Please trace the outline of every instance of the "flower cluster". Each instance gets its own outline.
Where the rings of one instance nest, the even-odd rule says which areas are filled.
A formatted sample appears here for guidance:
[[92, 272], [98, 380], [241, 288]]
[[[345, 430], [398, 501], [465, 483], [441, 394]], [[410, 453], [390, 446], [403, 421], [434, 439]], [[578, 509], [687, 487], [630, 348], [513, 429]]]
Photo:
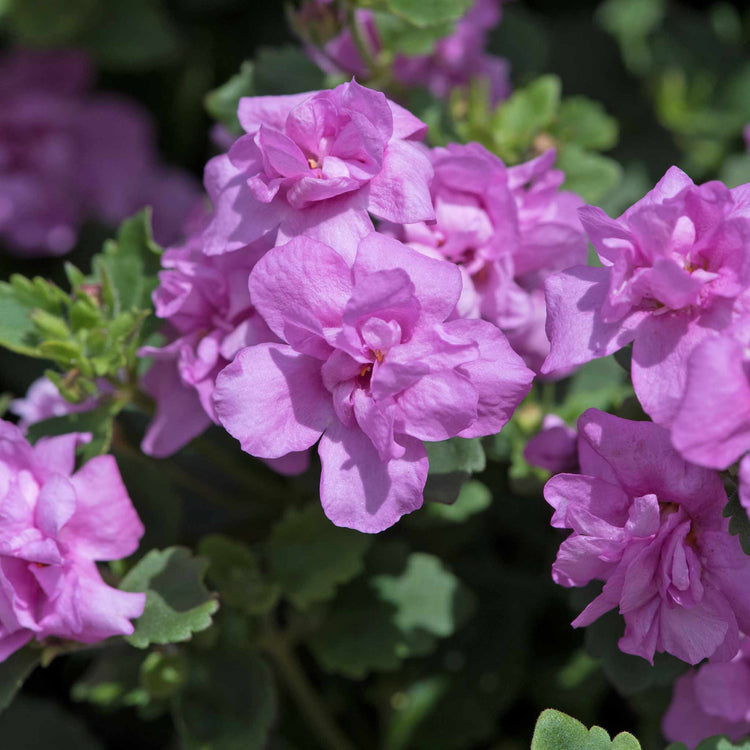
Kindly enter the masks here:
[[458, 309], [462, 317], [481, 317], [497, 325], [505, 332], [514, 348], [532, 369], [538, 372], [549, 350], [545, 327], [544, 279], [552, 273], [586, 261], [587, 245], [576, 211], [584, 203], [578, 195], [558, 189], [565, 175], [554, 168], [555, 150], [550, 150], [532, 161], [509, 168], [498, 158], [476, 143], [435, 148], [430, 155], [435, 172], [431, 192], [435, 207], [436, 221], [408, 225], [392, 230], [397, 237], [422, 253], [451, 261], [462, 269], [463, 287]]
[[545, 486], [545, 498], [555, 510], [551, 525], [574, 530], [562, 544], [553, 567], [553, 579], [563, 586], [584, 586], [594, 579], [606, 582], [601, 592], [574, 621], [573, 626], [586, 626], [611, 609], [618, 608], [625, 621], [625, 632], [619, 643], [621, 650], [652, 661], [655, 651], [668, 652], [693, 665], [705, 658], [729, 660], [738, 652], [740, 631], [750, 632], [750, 558], [743, 553], [737, 538], [728, 534], [728, 521], [722, 514], [727, 498], [718, 472], [687, 463], [671, 445], [668, 430], [650, 422], [633, 422], [591, 409], [578, 420], [580, 474], [558, 474]]
[[74, 434], [40, 439], [32, 448], [16, 426], [0, 420], [0, 565], [4, 577], [0, 596], [0, 662], [32, 639], [59, 638], [91, 643], [116, 635], [128, 635], [134, 631], [130, 620], [141, 616], [145, 603], [145, 594], [121, 592], [106, 585], [98, 572], [96, 561], [116, 560], [134, 553], [144, 530], [124, 487], [114, 459], [109, 455], [92, 458], [79, 471], [74, 471], [76, 445], [89, 439], [88, 435]]
[[672, 700], [662, 720], [662, 731], [669, 742], [683, 742], [690, 748], [694, 748], [705, 738], [724, 733], [735, 743], [750, 734], [750, 640], [744, 636], [740, 639], [740, 649], [731, 661], [714, 664], [708, 663], [683, 675], [675, 682]]
[[450, 320], [461, 290], [461, 273], [451, 264], [426, 258], [375, 232], [361, 241], [351, 268], [334, 249], [304, 237], [267, 252], [250, 275], [250, 292], [256, 308], [282, 342], [244, 348], [216, 380], [215, 408], [221, 422], [248, 453], [271, 459], [307, 449], [320, 439], [319, 452], [322, 461], [321, 498], [326, 514], [335, 524], [377, 533], [420, 506], [429, 465], [422, 441], [441, 441], [455, 436], [472, 437], [498, 433], [529, 389], [532, 375], [498, 329], [480, 320]]
[[747, 249], [750, 238], [749, 185], [729, 190], [717, 181], [697, 186], [682, 172], [673, 166], [651, 192], [624, 213], [618, 220], [612, 220], [600, 209], [589, 206], [580, 211], [581, 221], [604, 266], [597, 268], [577, 266], [547, 280], [548, 325], [552, 349], [542, 371], [551, 371], [575, 365], [612, 353], [633, 341], [632, 372], [634, 389], [645, 410], [658, 423], [668, 427], [674, 420], [683, 399], [690, 355], [701, 341], [727, 328], [743, 314], [750, 277], [750, 264]]
[[731, 661], [720, 663], [707, 663], [681, 677], [675, 682], [672, 700], [662, 720], [662, 729], [665, 736], [670, 742], [681, 742], [694, 749], [706, 736], [726, 735], [735, 743], [750, 734], [750, 639], [743, 636], [737, 653]]
[[206, 166], [205, 182], [214, 208], [191, 232], [186, 244], [165, 251], [155, 301], [157, 315], [165, 321], [166, 345], [141, 351], [155, 360], [143, 383], [158, 404], [143, 445], [144, 452], [159, 456], [170, 455], [213, 422], [222, 424], [248, 452], [289, 473], [305, 468], [310, 448], [320, 440], [322, 503], [333, 523], [371, 532], [382, 530], [421, 504], [428, 466], [424, 442], [498, 433], [530, 388], [533, 374], [519, 355], [540, 364], [548, 345], [536, 308], [547, 273], [581, 260], [586, 246], [575, 214], [580, 198], [558, 190], [564, 175], [551, 168], [554, 152], [510, 170], [478, 144], [430, 150], [418, 143], [426, 126], [381, 94], [351, 82], [325, 92], [240, 100], [239, 117], [247, 133]]
[[81, 53], [23, 51], [7, 53], [0, 61], [0, 239], [8, 251], [29, 256], [60, 255], [69, 251], [76, 241], [80, 225], [89, 217], [114, 225], [143, 206], [153, 205], [155, 234], [159, 241], [168, 243], [178, 239], [185, 216], [198, 196], [197, 187], [188, 175], [159, 163], [150, 118], [138, 105], [121, 97], [91, 93], [91, 68]]
[[[510, 67], [507, 60], [486, 53], [488, 32], [500, 22], [502, 0], [476, 0], [464, 16], [456, 23], [452, 33], [437, 42], [431, 54], [421, 55], [396, 54], [391, 70], [395, 81], [404, 86], [427, 88], [435, 97], [446, 98], [454, 88], [468, 85], [473, 80], [483, 80], [487, 84], [491, 101], [494, 105], [510, 96]], [[315, 62], [327, 73], [367, 77], [368, 68], [350, 28], [345, 28], [317, 46], [308, 44], [308, 52]], [[300, 12], [299, 21], [306, 29], [317, 21], [319, 25], [336, 27], [340, 20], [330, 0], [310, 0]], [[354, 13], [354, 22], [362, 43], [368, 47], [371, 56], [377, 56], [382, 46], [375, 19], [371, 11], [357, 8]]]
[[[716, 181], [697, 186], [682, 172], [673, 166], [653, 190], [614, 221], [600, 209], [588, 206], [580, 211], [581, 220], [604, 266], [598, 268], [574, 267], [548, 278], [546, 287], [551, 350], [542, 372], [575, 365], [614, 352], [632, 341], [632, 379], [639, 401], [654, 421], [670, 430], [673, 444], [690, 462], [717, 469], [725, 469], [750, 451], [750, 382], [748, 375], [750, 320], [750, 184], [731, 189]], [[741, 473], [743, 480], [750, 472], [750, 461], [744, 459]], [[743, 482], [742, 500], [750, 507], [747, 488]]]

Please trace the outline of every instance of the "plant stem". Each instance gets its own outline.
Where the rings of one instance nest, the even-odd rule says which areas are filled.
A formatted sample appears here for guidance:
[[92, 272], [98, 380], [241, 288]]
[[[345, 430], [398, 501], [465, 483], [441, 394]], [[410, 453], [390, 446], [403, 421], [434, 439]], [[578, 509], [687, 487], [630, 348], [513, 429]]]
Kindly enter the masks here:
[[355, 8], [347, 3], [345, 9], [347, 25], [350, 29], [352, 40], [364, 63], [367, 69], [368, 74], [368, 78], [373, 78], [378, 70], [378, 63], [368, 42], [363, 33], [362, 29], [358, 23], [356, 17]]
[[281, 680], [313, 731], [321, 745], [329, 750], [354, 750], [354, 746], [342, 732], [328, 712], [328, 708], [316, 693], [290, 645], [284, 635], [268, 620], [265, 634], [260, 643], [274, 663]]

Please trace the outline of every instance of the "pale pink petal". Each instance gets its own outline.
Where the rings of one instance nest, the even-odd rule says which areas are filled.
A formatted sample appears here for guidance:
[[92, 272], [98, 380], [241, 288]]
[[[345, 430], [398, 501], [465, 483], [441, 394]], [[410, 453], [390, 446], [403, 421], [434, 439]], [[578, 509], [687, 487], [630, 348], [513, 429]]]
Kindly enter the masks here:
[[121, 478], [114, 456], [105, 455], [92, 458], [70, 478], [75, 489], [77, 500], [75, 512], [64, 527], [60, 536], [76, 553], [91, 559], [101, 561], [121, 559], [135, 552], [144, 529]]
[[460, 369], [467, 375], [478, 393], [477, 420], [458, 435], [465, 438], [491, 435], [500, 432], [530, 389], [534, 375], [511, 347], [503, 333], [489, 322], [478, 320], [455, 320], [445, 324], [444, 331], [452, 336], [476, 343], [479, 347], [479, 358], [462, 364]]
[[368, 208], [371, 213], [378, 218], [400, 224], [428, 221], [436, 218], [429, 190], [429, 185], [433, 175], [433, 168], [424, 151], [416, 145], [400, 141], [394, 141], [386, 148], [382, 170], [370, 181]]
[[750, 449], [750, 389], [743, 347], [739, 341], [728, 337], [716, 337], [703, 342], [692, 351], [688, 360], [685, 392], [672, 425], [672, 439], [675, 446], [685, 458], [695, 463], [724, 470]]
[[393, 525], [404, 515], [421, 507], [423, 500], [423, 490], [427, 475], [428, 463], [425, 449], [420, 441], [406, 437], [400, 439], [406, 452], [402, 458], [383, 462], [369, 439], [357, 427], [347, 428], [335, 419], [322, 438], [319, 447], [322, 469], [320, 491], [322, 505], [327, 516], [336, 525], [352, 528], [368, 533], [377, 533]]
[[353, 267], [355, 283], [361, 274], [399, 268], [405, 270], [415, 287], [417, 298], [425, 314], [438, 323], [447, 319], [453, 311], [461, 293], [462, 285], [461, 273], [454, 264], [428, 257], [389, 237], [373, 231], [359, 243], [356, 260]]
[[601, 308], [609, 293], [610, 269], [579, 266], [549, 277], [545, 283], [547, 306], [547, 334], [550, 341], [550, 353], [541, 369], [543, 374], [572, 367], [613, 353], [632, 341], [638, 327], [649, 314], [644, 311], [634, 311], [615, 323], [606, 323], [601, 320]]
[[299, 237], [267, 252], [256, 265], [251, 274], [249, 284], [252, 303], [274, 333], [282, 339], [286, 339], [285, 330], [288, 322], [298, 322], [300, 310], [313, 315], [323, 327], [340, 325], [342, 313], [351, 292], [351, 272], [342, 257], [328, 246], [307, 237]]
[[243, 450], [259, 458], [277, 458], [309, 448], [316, 442], [333, 417], [332, 397], [322, 384], [319, 361], [296, 352], [288, 346], [277, 344], [261, 344], [244, 349], [217, 377], [214, 401], [217, 416], [227, 431], [240, 441]]

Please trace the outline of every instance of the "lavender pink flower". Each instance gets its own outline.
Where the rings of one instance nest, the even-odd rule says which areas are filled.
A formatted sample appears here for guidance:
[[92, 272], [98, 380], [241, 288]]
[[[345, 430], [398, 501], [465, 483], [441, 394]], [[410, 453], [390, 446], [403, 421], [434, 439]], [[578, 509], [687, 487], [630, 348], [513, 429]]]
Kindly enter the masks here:
[[434, 215], [428, 188], [433, 169], [417, 142], [426, 134], [425, 124], [378, 92], [350, 82], [330, 90], [287, 96], [245, 98], [239, 102], [238, 117], [247, 135], [240, 137], [226, 154], [214, 158], [206, 167], [205, 183], [214, 205], [214, 216], [205, 233], [205, 251], [211, 255], [239, 250], [263, 237], [280, 244], [302, 234], [331, 244], [352, 262], [358, 241], [373, 228], [369, 214], [396, 223], [430, 220]]
[[570, 367], [613, 352], [633, 341], [632, 374], [635, 391], [646, 412], [659, 424], [668, 425], [674, 420], [684, 394], [688, 358], [695, 347], [703, 340], [728, 327], [744, 310], [750, 278], [750, 184], [730, 190], [717, 181], [697, 186], [682, 172], [673, 166], [651, 192], [614, 221], [600, 209], [590, 206], [580, 210], [581, 220], [604, 267], [592, 268], [579, 266], [550, 277], [546, 283], [548, 311], [547, 329], [551, 342], [551, 352], [544, 365], [543, 373]]
[[514, 348], [532, 369], [538, 370], [550, 349], [545, 330], [544, 279], [551, 273], [586, 261], [587, 245], [576, 211], [584, 202], [573, 193], [558, 190], [565, 174], [552, 168], [556, 153], [552, 150], [529, 162], [510, 168], [478, 143], [432, 149], [431, 158], [435, 173], [431, 189], [436, 215], [436, 222], [414, 224], [388, 229], [417, 250], [433, 257], [442, 257], [458, 265], [462, 272], [463, 288], [458, 310], [462, 317], [482, 317], [503, 329]]
[[529, 440], [524, 449], [524, 458], [529, 464], [546, 470], [552, 473], [571, 472], [576, 472], [578, 468], [577, 441], [577, 432], [560, 417], [554, 414], [546, 414], [543, 420], [541, 430]]
[[145, 594], [123, 592], [105, 585], [95, 562], [120, 559], [133, 553], [144, 530], [128, 496], [113, 456], [100, 456], [92, 459], [75, 472], [75, 445], [90, 438], [86, 435], [72, 434], [40, 439], [32, 448], [16, 426], [0, 420], [0, 563], [3, 584], [0, 593], [0, 662], [32, 639], [54, 638], [93, 643], [115, 635], [127, 635], [133, 632], [131, 620], [141, 615], [145, 604]]
[[196, 181], [180, 171], [163, 165], [157, 155], [150, 117], [139, 105], [114, 95], [94, 94], [91, 90], [92, 72], [87, 60], [80, 53], [20, 50], [6, 54], [0, 61], [0, 239], [9, 252], [30, 256], [66, 254], [75, 244], [81, 224], [91, 218], [115, 225], [145, 205], [153, 205], [157, 240], [164, 242], [177, 240], [183, 219], [198, 195]]
[[745, 316], [721, 334], [712, 336], [698, 344], [687, 359], [684, 392], [671, 427], [673, 444], [686, 459], [698, 464], [723, 470], [734, 463], [750, 450], [750, 318]]
[[750, 734], [750, 640], [743, 635], [738, 653], [731, 661], [722, 663], [706, 663], [680, 677], [675, 683], [671, 702], [662, 720], [662, 731], [669, 742], [682, 742], [691, 750], [695, 749], [702, 740], [712, 736], [725, 735], [733, 742], [738, 742]]
[[[209, 257], [203, 252], [202, 233], [209, 216], [195, 216], [185, 244], [167, 249], [162, 256], [163, 269], [159, 274], [159, 285], [153, 295], [156, 315], [165, 321], [163, 332], [168, 342], [160, 347], [148, 346], [141, 349], [138, 355], [152, 358], [152, 365], [142, 380], [143, 389], [154, 398], [157, 409], [140, 446], [145, 454], [162, 458], [173, 454], [218, 421], [213, 404], [213, 394], [217, 375], [244, 346], [277, 339], [251, 304], [248, 281], [251, 269], [268, 248], [262, 239], [241, 252]], [[308, 466], [307, 454], [295, 454], [282, 461], [269, 462], [274, 469], [282, 473], [298, 473]]]
[[[486, 53], [488, 32], [500, 22], [502, 0], [477, 0], [464, 16], [458, 20], [452, 32], [437, 42], [432, 53], [423, 55], [396, 54], [392, 68], [394, 80], [405, 86], [427, 88], [436, 98], [447, 98], [453, 89], [468, 85], [474, 78], [487, 82], [491, 104], [496, 104], [508, 97], [511, 91], [510, 80], [510, 67], [508, 60]], [[320, 48], [308, 44], [308, 52], [318, 65], [327, 73], [351, 75], [366, 79], [368, 70], [349, 29], [345, 29], [323, 43]], [[381, 51], [382, 45], [374, 17], [369, 10], [359, 9], [353, 14], [361, 36], [375, 56]], [[334, 11], [326, 1], [314, 0], [305, 15], [305, 8], [300, 19], [307, 26], [315, 15], [326, 27], [335, 24]]]
[[319, 444], [322, 471], [320, 491], [324, 511], [335, 524], [370, 532], [379, 532], [420, 506], [429, 464], [423, 442], [498, 433], [530, 388], [532, 375], [499, 330], [486, 321], [451, 319], [461, 291], [461, 272], [452, 264], [428, 258], [383, 235], [372, 233], [362, 240], [351, 268], [336, 250], [304, 236], [269, 251], [256, 265], [250, 276], [251, 301], [281, 343], [263, 343], [244, 348], [217, 377], [213, 403], [219, 420], [249, 454], [272, 459]]
[[562, 544], [553, 567], [553, 579], [563, 586], [584, 586], [593, 580], [605, 581], [602, 591], [573, 622], [574, 628], [589, 625], [606, 612], [616, 607], [625, 620], [625, 633], [618, 643], [621, 650], [652, 661], [656, 651], [669, 653], [693, 665], [708, 657], [715, 661], [729, 661], [739, 649], [739, 631], [750, 630], [750, 558], [744, 554], [736, 537], [728, 534], [728, 521], [722, 514], [727, 498], [718, 472], [687, 463], [671, 445], [668, 431], [650, 422], [632, 422], [591, 409], [580, 418], [578, 426], [580, 474], [561, 474], [550, 479], [545, 488], [545, 498], [555, 510], [551, 525], [574, 530]]
[[29, 387], [24, 397], [11, 401], [9, 411], [19, 417], [18, 426], [25, 433], [31, 425], [51, 418], [65, 416], [72, 413], [84, 412], [96, 407], [97, 402], [95, 398], [88, 399], [81, 403], [72, 403], [63, 397], [53, 382], [48, 377], [41, 377], [34, 381]]

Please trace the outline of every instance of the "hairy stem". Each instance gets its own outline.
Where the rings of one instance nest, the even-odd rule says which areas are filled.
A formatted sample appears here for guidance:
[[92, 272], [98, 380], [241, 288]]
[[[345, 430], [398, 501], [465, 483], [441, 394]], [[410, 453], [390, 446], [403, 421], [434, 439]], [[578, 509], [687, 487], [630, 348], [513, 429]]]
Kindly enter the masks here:
[[275, 666], [282, 682], [322, 746], [328, 750], [354, 750], [354, 746], [337, 725], [329, 713], [326, 705], [318, 696], [299, 662], [293, 649], [284, 636], [269, 620], [261, 644]]

